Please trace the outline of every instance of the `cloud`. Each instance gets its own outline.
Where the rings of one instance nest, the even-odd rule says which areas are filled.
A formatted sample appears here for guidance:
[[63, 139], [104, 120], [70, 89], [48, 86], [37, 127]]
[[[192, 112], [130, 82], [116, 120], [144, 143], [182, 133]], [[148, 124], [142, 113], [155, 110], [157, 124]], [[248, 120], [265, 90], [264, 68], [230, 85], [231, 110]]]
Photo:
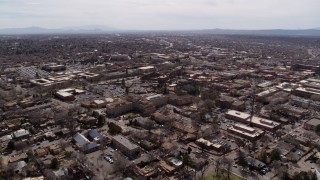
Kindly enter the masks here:
[[215, 0], [32, 0], [28, 1], [22, 0], [0, 0], [0, 23], [2, 27], [19, 27], [32, 26], [55, 27], [75, 26], [91, 24], [98, 24], [111, 26], [123, 29], [191, 29], [214, 28], [258, 29], [283, 28], [307, 28], [318, 27], [320, 23], [320, 12], [318, 9], [320, 6], [320, 0]]

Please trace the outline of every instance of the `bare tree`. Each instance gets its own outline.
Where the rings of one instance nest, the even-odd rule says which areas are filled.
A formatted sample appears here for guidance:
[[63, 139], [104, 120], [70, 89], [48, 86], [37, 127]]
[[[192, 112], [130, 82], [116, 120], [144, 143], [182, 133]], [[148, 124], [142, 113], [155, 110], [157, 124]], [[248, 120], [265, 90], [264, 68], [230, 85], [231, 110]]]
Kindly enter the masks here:
[[104, 150], [107, 148], [105, 148], [107, 144], [107, 141], [105, 137], [102, 137], [100, 140], [100, 147], [99, 147], [103, 154], [104, 154]]
[[128, 163], [124, 157], [122, 156], [117, 152], [115, 152], [113, 157], [115, 162], [113, 167], [115, 172], [119, 172], [123, 173], [125, 170], [128, 164]]
[[206, 179], [205, 178], [205, 173], [208, 169], [209, 168], [209, 164], [204, 165], [201, 169], [200, 172], [201, 175], [200, 178], [202, 180]]
[[235, 141], [236, 145], [237, 144], [239, 152], [241, 150], [239, 149], [245, 145], [245, 142], [241, 139], [236, 138]]
[[215, 160], [214, 164], [215, 168], [215, 172], [218, 179], [219, 179], [220, 175], [219, 172], [221, 164], [221, 162], [220, 158], [219, 158]]
[[228, 180], [230, 180], [230, 176], [232, 167], [232, 161], [224, 156], [223, 156], [221, 160], [221, 164], [226, 171], [227, 171], [227, 176]]
[[65, 150], [67, 146], [67, 142], [65, 140], [61, 139], [59, 140], [59, 144], [63, 150]]
[[85, 154], [80, 152], [80, 153], [77, 154], [77, 158], [79, 162], [79, 163], [84, 164], [86, 161], [87, 163], [87, 159], [88, 160], [86, 155]]

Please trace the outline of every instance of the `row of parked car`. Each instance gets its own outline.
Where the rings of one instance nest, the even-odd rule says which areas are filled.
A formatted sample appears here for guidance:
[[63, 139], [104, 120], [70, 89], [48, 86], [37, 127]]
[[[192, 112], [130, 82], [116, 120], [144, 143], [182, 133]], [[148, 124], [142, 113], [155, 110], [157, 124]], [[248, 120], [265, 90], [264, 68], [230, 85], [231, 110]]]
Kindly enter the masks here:
[[114, 162], [113, 158], [112, 160], [112, 155], [110, 154], [106, 154], [104, 157], [104, 159], [110, 163], [111, 164], [115, 163]]

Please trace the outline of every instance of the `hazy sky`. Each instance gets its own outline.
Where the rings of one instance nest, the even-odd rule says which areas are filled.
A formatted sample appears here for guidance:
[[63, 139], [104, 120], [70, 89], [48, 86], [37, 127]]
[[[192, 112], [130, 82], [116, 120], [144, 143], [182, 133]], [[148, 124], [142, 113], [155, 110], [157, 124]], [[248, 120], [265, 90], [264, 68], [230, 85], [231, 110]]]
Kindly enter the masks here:
[[276, 28], [299, 29], [320, 27], [320, 0], [0, 0], [0, 28], [38, 26], [50, 28], [56, 28], [86, 25], [105, 25], [121, 29], [139, 29], [143, 30], [166, 29], [170, 30], [175, 29], [197, 29], [220, 28], [245, 29], [271, 29]]

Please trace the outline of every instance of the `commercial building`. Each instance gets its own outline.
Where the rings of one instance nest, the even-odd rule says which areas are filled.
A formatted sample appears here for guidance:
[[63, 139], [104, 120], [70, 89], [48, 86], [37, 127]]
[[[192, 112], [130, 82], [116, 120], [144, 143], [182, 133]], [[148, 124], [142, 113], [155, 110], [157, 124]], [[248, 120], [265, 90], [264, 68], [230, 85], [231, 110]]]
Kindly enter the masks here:
[[113, 103], [107, 104], [106, 107], [106, 112], [108, 116], [118, 116], [133, 110], [134, 106], [135, 105], [131, 102], [124, 100], [120, 100], [118, 101], [117, 101]]
[[85, 153], [90, 153], [95, 151], [98, 150], [98, 146], [96, 142], [91, 142], [83, 135], [79, 133], [77, 133], [73, 138], [76, 143], [76, 145], [79, 149]]
[[111, 61], [127, 61], [131, 60], [131, 57], [129, 55], [123, 54], [114, 54], [116, 55], [112, 55], [109, 59]]
[[258, 140], [264, 133], [265, 132], [259, 129], [255, 129], [245, 125], [239, 124], [234, 124], [233, 126], [228, 128], [227, 131], [238, 136], [242, 137], [246, 139], [248, 139], [252, 141]]
[[233, 110], [229, 110], [225, 115], [226, 118], [243, 123], [247, 124], [251, 124], [256, 127], [263, 129], [263, 130], [274, 131], [280, 127], [280, 123], [276, 122], [266, 119], [255, 116], [251, 117], [249, 114]]
[[161, 94], [153, 94], [148, 96], [147, 95], [146, 100], [152, 102], [156, 107], [160, 107], [167, 104], [168, 100], [169, 99], [165, 96]]
[[312, 98], [310, 97], [315, 96], [319, 97], [320, 95], [320, 90], [318, 89], [303, 87], [298, 87], [300, 88], [296, 88], [293, 92], [293, 94], [299, 96], [307, 98]]
[[62, 91], [59, 91], [55, 93], [55, 96], [59, 99], [63, 101], [71, 101], [75, 100], [75, 96], [71, 93]]
[[265, 91], [259, 92], [261, 93], [256, 94], [256, 97], [257, 101], [264, 102], [266, 101], [266, 98], [274, 94], [279, 91], [279, 90], [275, 88], [271, 88]]
[[14, 138], [17, 139], [21, 139], [29, 137], [30, 133], [29, 131], [24, 129], [19, 129], [21, 130], [18, 130], [14, 132], [13, 133]]
[[144, 74], [151, 73], [156, 71], [156, 68], [153, 66], [144, 66], [146, 67], [142, 67], [138, 68], [139, 73]]
[[55, 63], [49, 63], [51, 64], [46, 64], [42, 66], [42, 69], [49, 72], [53, 71], [55, 72], [60, 71], [64, 71], [66, 70], [66, 66], [62, 65], [59, 65]]
[[140, 150], [139, 146], [136, 145], [129, 141], [128, 139], [121, 135], [116, 135], [118, 136], [114, 136], [112, 140], [112, 144], [124, 154], [130, 158], [132, 158], [132, 159], [138, 156], [140, 152]]
[[222, 152], [227, 150], [229, 145], [225, 144], [223, 144], [216, 142], [211, 142], [205, 139], [201, 138], [195, 141], [195, 143], [201, 147], [208, 150], [213, 150], [218, 152]]

